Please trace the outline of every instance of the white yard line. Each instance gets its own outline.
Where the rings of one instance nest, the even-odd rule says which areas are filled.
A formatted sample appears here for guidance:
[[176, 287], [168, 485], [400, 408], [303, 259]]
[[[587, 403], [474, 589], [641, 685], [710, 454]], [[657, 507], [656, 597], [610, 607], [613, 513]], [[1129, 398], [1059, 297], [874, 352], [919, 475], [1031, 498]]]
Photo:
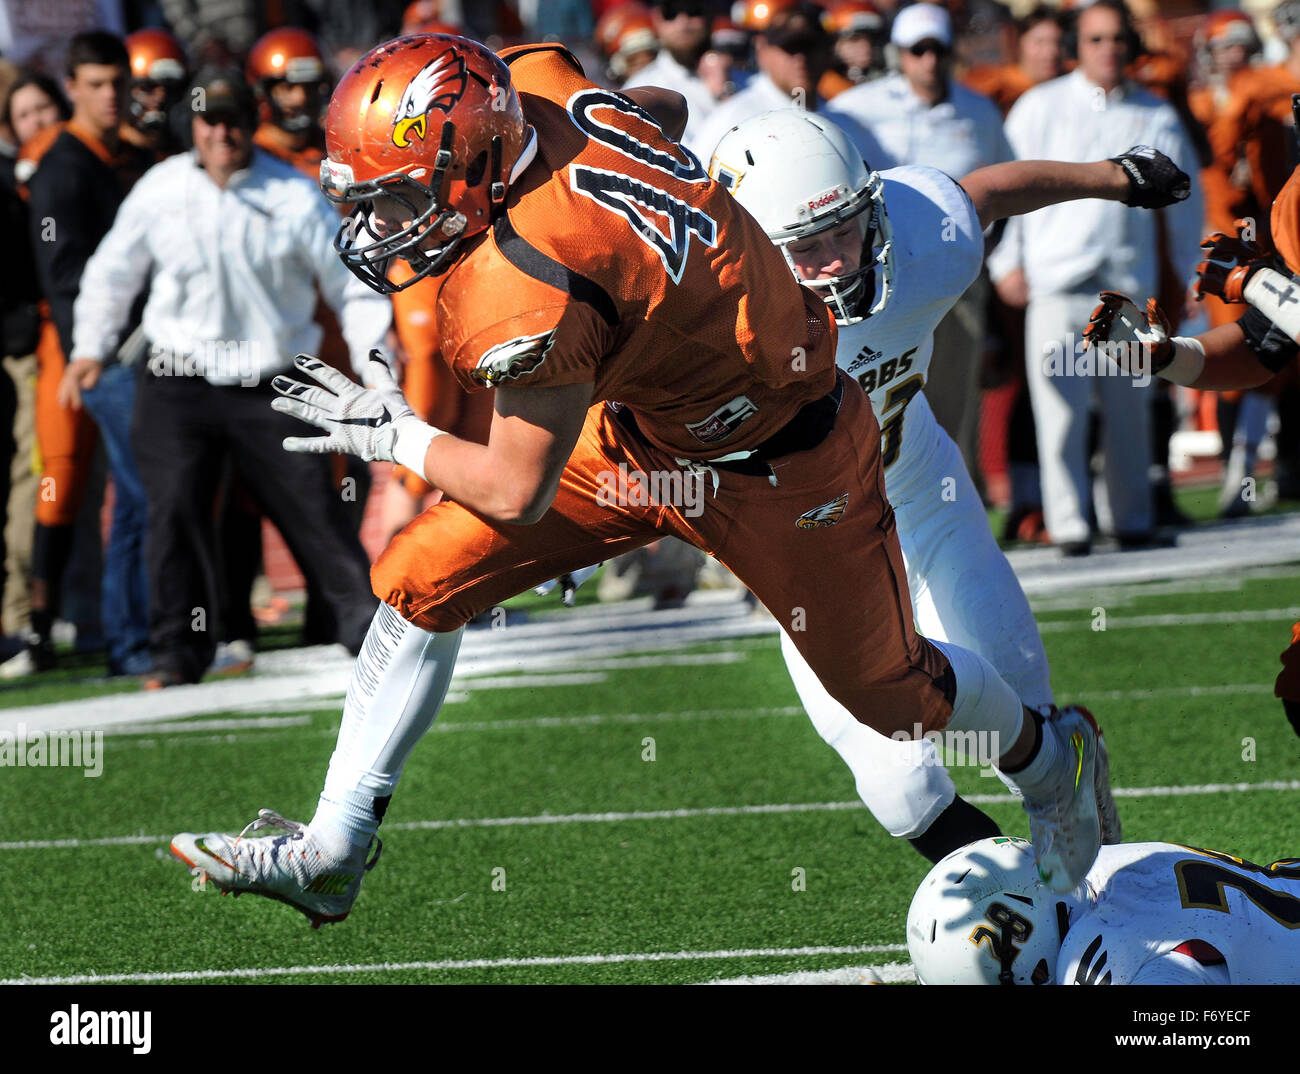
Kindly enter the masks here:
[[779, 974], [751, 975], [700, 982], [709, 985], [847, 985], [892, 984], [916, 981], [916, 971], [912, 964], [905, 962], [890, 962], [876, 965], [841, 967], [827, 970], [801, 971]]
[[[860, 801], [812, 803], [782, 803], [654, 810], [521, 816], [488, 818], [460, 818], [388, 823], [384, 831], [425, 831], [455, 829], [558, 825], [581, 823], [616, 823], [726, 816], [747, 816], [852, 811], [865, 809]], [[1116, 798], [1137, 799], [1231, 793], [1300, 791], [1300, 780], [1124, 788], [1113, 788]], [[142, 834], [83, 839], [77, 838], [0, 842], [0, 851], [63, 849], [134, 845], [157, 845], [167, 843], [171, 836]], [[1008, 793], [962, 795], [967, 801], [979, 805], [1016, 802]]]
[[[1101, 633], [1114, 629], [1193, 626], [1272, 621], [1293, 622], [1300, 618], [1300, 606], [1290, 606], [1282, 608], [1195, 613], [1191, 612], [1136, 616], [1105, 615], [1104, 619], [1094, 619], [1091, 614], [1068, 620], [1050, 620], [1038, 623], [1040, 633], [1094, 630]], [[1104, 624], [1100, 630], [1094, 623]]]
[[303, 975], [327, 975], [521, 968], [575, 965], [579, 966], [755, 958], [808, 957], [860, 954], [895, 954], [906, 950], [905, 944], [870, 945], [665, 952], [649, 952], [563, 956], [357, 964], [312, 965], [111, 974], [96, 974], [0, 979], [0, 986], [15, 985], [154, 983], [232, 979], [240, 980]]

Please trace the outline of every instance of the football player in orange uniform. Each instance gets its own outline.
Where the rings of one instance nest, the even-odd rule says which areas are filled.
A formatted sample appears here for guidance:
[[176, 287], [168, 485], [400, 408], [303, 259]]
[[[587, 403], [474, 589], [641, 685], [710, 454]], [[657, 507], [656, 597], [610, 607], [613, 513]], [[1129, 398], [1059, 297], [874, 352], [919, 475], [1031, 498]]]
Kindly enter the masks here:
[[[317, 814], [307, 826], [265, 810], [241, 835], [183, 833], [173, 840], [173, 853], [225, 890], [250, 891], [288, 902], [319, 923], [345, 917], [378, 850], [376, 833], [406, 759], [435, 717], [449, 684], [464, 624], [477, 613], [538, 584], [670, 534], [715, 554], [785, 623], [809, 666], [855, 718], [888, 735], [949, 727], [987, 734], [1003, 773], [1024, 794], [1042, 875], [1053, 888], [1069, 890], [1095, 858], [1100, 837], [1095, 790], [1097, 730], [1084, 716], [1030, 714], [988, 664], [971, 652], [916, 635], [892, 510], [884, 498], [879, 427], [860, 385], [835, 370], [836, 327], [824, 301], [796, 282], [780, 250], [691, 153], [672, 140], [686, 122], [678, 94], [650, 88], [623, 95], [593, 85], [567, 50], [550, 44], [493, 52], [462, 38], [431, 35], [397, 39], [370, 52], [342, 79], [331, 101], [321, 187], [335, 201], [356, 205], [335, 242], [348, 267], [382, 293], [428, 277], [436, 286], [440, 352], [465, 389], [497, 388], [488, 444], [472, 444], [419, 421], [376, 353], [373, 389], [362, 389], [307, 355], [296, 362], [307, 381], [276, 377], [276, 408], [325, 429], [328, 435], [289, 438], [287, 451], [347, 451], [419, 470], [447, 496], [395, 537], [371, 570], [380, 605], [358, 662]], [[1101, 165], [1041, 165], [1052, 179], [1011, 209], [994, 175], [971, 196], [985, 211], [1026, 211], [1056, 200], [1093, 196], [1169, 205], [1188, 177]], [[888, 292], [891, 233], [872, 196], [832, 191], [812, 209], [859, 229], [870, 265], [860, 285]], [[414, 269], [402, 285], [390, 276], [394, 257]]]
[[128, 122], [122, 126], [121, 137], [130, 143], [153, 151], [159, 160], [180, 150], [182, 146], [171, 126], [171, 110], [180, 100], [188, 84], [188, 64], [183, 48], [174, 36], [162, 29], [145, 29], [129, 35], [125, 40], [130, 62], [130, 98]]

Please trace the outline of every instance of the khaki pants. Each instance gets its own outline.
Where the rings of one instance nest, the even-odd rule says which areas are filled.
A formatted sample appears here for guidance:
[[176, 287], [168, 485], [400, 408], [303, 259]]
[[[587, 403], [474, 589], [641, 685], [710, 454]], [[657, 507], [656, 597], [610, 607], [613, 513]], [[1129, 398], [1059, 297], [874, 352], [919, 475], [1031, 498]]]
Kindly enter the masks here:
[[13, 381], [16, 399], [16, 408], [12, 428], [15, 450], [9, 462], [10, 483], [4, 523], [5, 556], [3, 590], [3, 605], [0, 609], [0, 620], [5, 634], [12, 635], [27, 631], [30, 627], [30, 603], [29, 582], [38, 482], [34, 456], [35, 436], [35, 387], [37, 371], [36, 354], [20, 356], [3, 356], [3, 373]]

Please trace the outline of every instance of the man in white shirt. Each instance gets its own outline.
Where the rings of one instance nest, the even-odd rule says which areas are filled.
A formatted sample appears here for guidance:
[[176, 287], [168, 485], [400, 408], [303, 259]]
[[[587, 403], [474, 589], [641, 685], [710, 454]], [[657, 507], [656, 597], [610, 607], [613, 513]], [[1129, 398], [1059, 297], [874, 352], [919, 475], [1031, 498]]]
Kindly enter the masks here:
[[[979, 168], [1010, 160], [1015, 157], [1004, 133], [1001, 116], [994, 102], [964, 86], [951, 76], [952, 26], [947, 10], [935, 4], [919, 3], [901, 10], [894, 21], [890, 36], [897, 53], [899, 71], [882, 78], [853, 88], [836, 97], [827, 108], [831, 119], [849, 116], [866, 126], [897, 164], [931, 166], [957, 179]], [[979, 372], [982, 358], [988, 289], [987, 278], [981, 273], [936, 328], [933, 370], [925, 392], [938, 423], [958, 443], [969, 471], [978, 479]]]
[[769, 111], [793, 107], [824, 113], [846, 134], [871, 168], [878, 170], [893, 166], [895, 161], [888, 156], [870, 130], [849, 113], [835, 113], [833, 101], [829, 103], [818, 94], [817, 85], [831, 62], [833, 42], [815, 15], [803, 5], [773, 11], [768, 25], [755, 37], [755, 54], [759, 72], [745, 88], [718, 106], [700, 132], [697, 153], [707, 165], [716, 145], [728, 131], [745, 121]]
[[699, 61], [709, 46], [711, 5], [704, 0], [661, 0], [653, 5], [651, 14], [660, 50], [652, 62], [628, 78], [622, 89], [652, 86], [670, 89], [682, 95], [686, 100], [688, 111], [687, 126], [679, 142], [706, 159], [713, 143], [705, 144], [700, 136], [703, 125], [716, 106], [716, 99], [696, 73]]
[[[1006, 302], [1027, 304], [1026, 329], [1027, 380], [1034, 412], [1046, 526], [1053, 542], [1069, 555], [1086, 555], [1091, 546], [1088, 438], [1091, 405], [1095, 392], [1102, 417], [1102, 441], [1110, 516], [1122, 548], [1149, 544], [1154, 522], [1148, 473], [1151, 462], [1150, 387], [1092, 366], [1079, 339], [1101, 289], [1144, 295], [1157, 293], [1159, 275], [1155, 216], [1111, 203], [1088, 202], [1067, 208], [1051, 207], [1012, 221], [989, 262], [992, 277]], [[1164, 210], [1169, 253], [1179, 277], [1189, 282], [1195, 277], [1203, 210], [1194, 150], [1172, 107], [1124, 78], [1132, 35], [1125, 10], [1117, 0], [1098, 0], [1080, 13], [1077, 26], [1079, 66], [1072, 73], [1030, 89], [1018, 101], [1007, 118], [1007, 134], [1018, 157], [1081, 161], [1112, 155], [1137, 143], [1162, 151], [1193, 178], [1189, 199]]]
[[317, 284], [339, 317], [355, 368], [363, 368], [370, 350], [381, 345], [391, 320], [391, 305], [353, 278], [332, 252], [338, 217], [307, 177], [251, 144], [256, 109], [250, 90], [236, 72], [206, 72], [196, 81], [191, 98], [204, 107], [192, 117], [195, 152], [170, 158], [149, 171], [133, 189], [85, 269], [75, 309], [72, 356], [60, 391], [69, 403], [97, 381], [101, 362], [116, 346], [134, 296], [150, 282], [141, 328], [149, 341], [135, 406], [132, 438], [149, 506], [150, 642], [155, 668], [149, 686], [198, 681], [212, 658], [219, 626], [209, 580], [213, 571], [212, 505], [224, 458], [231, 455], [248, 489], [285, 538], [299, 565], [330, 606], [339, 626], [338, 640], [357, 651], [376, 605], [368, 581], [369, 565], [324, 458], [285, 455], [280, 444], [296, 423], [269, 409], [271, 376], [289, 368], [294, 353], [315, 351], [321, 334], [313, 318]]

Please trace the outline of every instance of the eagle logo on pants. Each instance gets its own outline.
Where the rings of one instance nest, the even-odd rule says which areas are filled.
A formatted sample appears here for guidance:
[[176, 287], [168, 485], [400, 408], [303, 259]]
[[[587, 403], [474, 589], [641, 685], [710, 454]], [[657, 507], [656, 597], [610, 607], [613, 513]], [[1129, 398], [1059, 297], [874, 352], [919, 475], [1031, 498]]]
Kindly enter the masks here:
[[450, 49], [424, 66], [409, 83], [400, 100], [393, 121], [393, 143], [400, 148], [410, 147], [412, 135], [423, 141], [427, 132], [427, 114], [436, 107], [447, 114], [466, 91], [466, 70], [464, 61], [454, 49]]
[[806, 512], [796, 520], [795, 525], [799, 528], [805, 530], [831, 526], [837, 523], [842, 517], [846, 508], [849, 494], [845, 492], [835, 499]]

